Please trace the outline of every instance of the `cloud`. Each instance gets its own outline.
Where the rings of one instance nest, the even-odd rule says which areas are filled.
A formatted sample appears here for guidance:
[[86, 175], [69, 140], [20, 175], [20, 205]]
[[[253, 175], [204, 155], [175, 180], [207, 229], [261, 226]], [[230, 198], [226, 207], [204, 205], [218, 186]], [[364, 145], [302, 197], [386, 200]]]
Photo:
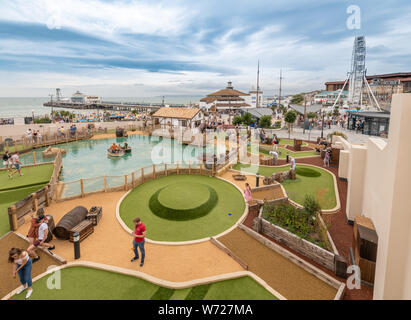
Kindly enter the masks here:
[[[362, 27], [359, 31], [347, 30], [346, 25], [348, 1], [342, 0], [297, 1], [279, 0], [274, 2], [265, 0], [251, 2], [243, 0], [210, 1], [137, 1], [81, 0], [65, 1], [43, 0], [32, 1], [24, 0], [9, 1], [0, 0], [0, 88], [7, 88], [7, 95], [43, 95], [47, 88], [60, 87], [69, 90], [88, 88], [106, 95], [115, 96], [121, 94], [129, 96], [153, 94], [184, 94], [203, 95], [225, 86], [231, 80], [236, 88], [245, 91], [255, 86], [257, 62], [259, 58], [261, 67], [261, 85], [266, 94], [278, 93], [280, 67], [284, 72], [284, 92], [289, 93], [323, 88], [326, 80], [343, 80], [349, 68], [354, 37], [362, 33], [366, 36], [368, 48], [367, 65], [368, 73], [408, 71], [411, 29], [409, 25], [411, 5], [405, 0], [376, 3], [370, 0], [361, 1]], [[35, 79], [36, 84], [30, 85], [30, 79]]]

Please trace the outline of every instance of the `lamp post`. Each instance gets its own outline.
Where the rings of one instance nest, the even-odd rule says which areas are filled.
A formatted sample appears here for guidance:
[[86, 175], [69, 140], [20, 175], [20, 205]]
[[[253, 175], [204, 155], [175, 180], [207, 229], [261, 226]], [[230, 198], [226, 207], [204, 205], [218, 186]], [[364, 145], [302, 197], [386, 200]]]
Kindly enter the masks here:
[[321, 110], [322, 114], [322, 122], [321, 135], [321, 139], [323, 139], [323, 135], [324, 123], [324, 112], [325, 114], [324, 110]]

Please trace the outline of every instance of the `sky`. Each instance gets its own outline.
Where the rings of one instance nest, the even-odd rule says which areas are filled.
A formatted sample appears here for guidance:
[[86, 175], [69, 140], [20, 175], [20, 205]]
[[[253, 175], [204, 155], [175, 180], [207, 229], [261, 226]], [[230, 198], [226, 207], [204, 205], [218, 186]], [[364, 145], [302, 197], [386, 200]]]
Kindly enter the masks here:
[[[46, 97], [59, 87], [65, 96], [71, 96], [77, 89], [87, 94], [108, 97], [203, 96], [225, 87], [230, 80], [235, 88], [246, 92], [256, 85], [257, 64], [260, 60], [260, 85], [265, 95], [279, 94], [279, 69], [283, 70], [283, 93], [290, 94], [324, 88], [325, 81], [344, 80], [350, 68], [354, 36], [365, 35], [367, 44], [367, 75], [397, 72], [411, 72], [411, 2], [407, 0], [376, 1], [372, 0], [248, 0], [175, 0], [171, 1], [103, 0], [0, 0], [0, 97]], [[354, 4], [355, 10], [348, 10]]]

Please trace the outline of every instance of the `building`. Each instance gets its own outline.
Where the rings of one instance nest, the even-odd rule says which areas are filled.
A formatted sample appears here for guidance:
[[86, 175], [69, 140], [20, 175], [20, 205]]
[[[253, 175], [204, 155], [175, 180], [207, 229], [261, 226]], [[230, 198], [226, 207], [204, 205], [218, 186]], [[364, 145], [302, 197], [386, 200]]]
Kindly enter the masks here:
[[[323, 91], [319, 93], [314, 96], [314, 102], [318, 104], [329, 105], [333, 105], [335, 102], [340, 92], [340, 91], [336, 90], [338, 91]], [[337, 105], [342, 105], [347, 101], [348, 97], [348, 91], [344, 90], [341, 94], [339, 100], [337, 101]]]
[[[264, 107], [264, 103], [263, 102], [264, 99], [263, 95], [263, 91], [261, 89], [257, 90], [254, 88], [252, 88], [249, 92], [249, 96], [246, 97], [246, 102], [253, 108], [260, 108]], [[257, 92], [258, 94], [258, 106], [257, 103]]]
[[258, 108], [244, 108], [240, 109], [241, 116], [247, 113], [250, 113], [254, 121], [254, 122], [258, 122], [261, 117], [264, 116], [269, 116], [273, 117], [273, 110], [270, 108], [264, 108], [262, 107]]
[[74, 93], [71, 98], [71, 102], [77, 104], [89, 104], [87, 105], [96, 104], [101, 104], [102, 102], [101, 98], [96, 96], [87, 96], [79, 91], [78, 91]]
[[221, 111], [231, 111], [237, 110], [244, 107], [251, 108], [251, 99], [250, 94], [245, 93], [234, 89], [231, 82], [229, 82], [226, 88], [210, 94], [200, 100], [200, 108], [207, 111], [215, 109]]
[[[368, 76], [366, 77], [373, 93], [382, 109], [390, 110], [392, 95], [396, 93], [411, 93], [411, 72], [407, 72], [403, 73], [396, 73], [376, 75]], [[342, 89], [345, 81], [334, 81], [325, 83], [326, 91], [334, 91]], [[363, 98], [364, 104], [370, 104], [369, 98], [367, 93], [365, 87], [363, 89]], [[349, 82], [348, 80], [345, 90], [349, 90]]]
[[333, 145], [340, 147], [338, 177], [347, 180], [346, 217], [349, 222], [354, 221], [356, 215], [361, 215], [371, 220], [378, 237], [375, 260], [375, 270], [373, 296], [374, 300], [411, 299], [411, 199], [410, 195], [411, 185], [411, 168], [410, 164], [411, 152], [411, 145], [409, 141], [411, 134], [411, 127], [408, 122], [411, 117], [411, 94], [393, 94], [392, 109], [389, 125], [391, 129], [387, 140], [375, 137], [369, 139], [365, 145], [354, 145], [340, 137], [333, 136]]
[[347, 129], [351, 130], [355, 130], [356, 124], [358, 120], [364, 123], [362, 131], [363, 134], [375, 136], [384, 136], [388, 135], [389, 128], [390, 114], [389, 112], [368, 112], [352, 111], [348, 111], [348, 124]]
[[176, 128], [194, 128], [199, 127], [204, 120], [204, 114], [202, 110], [198, 108], [191, 108], [183, 107], [185, 108], [175, 107], [162, 107], [156, 112], [152, 115], [154, 125], [159, 126], [163, 128], [171, 127]]

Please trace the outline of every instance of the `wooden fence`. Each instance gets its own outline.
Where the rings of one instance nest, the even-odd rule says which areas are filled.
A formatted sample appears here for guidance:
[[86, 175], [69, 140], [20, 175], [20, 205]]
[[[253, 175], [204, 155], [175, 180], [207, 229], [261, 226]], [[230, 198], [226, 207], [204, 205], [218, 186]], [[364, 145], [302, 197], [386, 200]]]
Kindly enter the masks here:
[[[56, 193], [56, 189], [55, 186], [57, 185], [59, 176], [62, 166], [62, 159], [61, 152], [59, 152], [56, 157], [55, 161], [53, 163], [53, 172], [50, 179], [49, 183], [45, 186], [36, 192], [19, 201], [13, 205], [8, 208], [10, 231], [16, 231], [19, 227], [25, 223], [26, 216], [36, 211], [40, 208], [49, 206]], [[46, 165], [51, 163], [42, 163], [41, 165]]]

